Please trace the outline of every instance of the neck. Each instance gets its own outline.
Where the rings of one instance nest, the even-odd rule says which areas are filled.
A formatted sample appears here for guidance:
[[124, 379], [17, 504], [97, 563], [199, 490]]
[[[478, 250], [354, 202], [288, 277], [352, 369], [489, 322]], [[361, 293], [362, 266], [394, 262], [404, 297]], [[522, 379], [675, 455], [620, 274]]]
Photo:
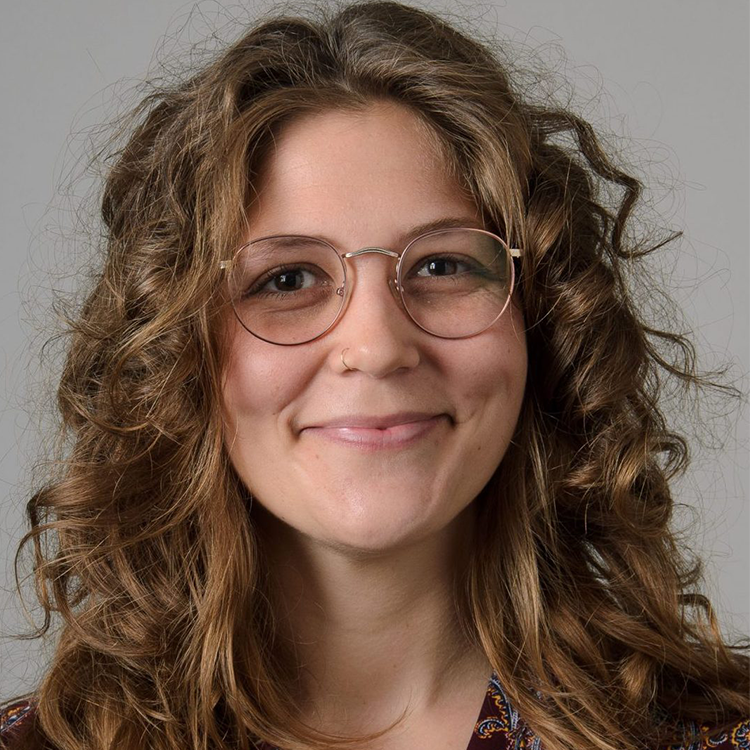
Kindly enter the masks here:
[[[319, 724], [342, 726], [363, 715], [376, 722], [393, 722], [406, 708], [417, 713], [433, 711], [458, 685], [477, 683], [482, 689], [490, 673], [489, 663], [476, 646], [472, 645], [461, 627], [456, 594], [464, 578], [472, 548], [474, 521], [473, 506], [469, 506], [450, 526], [429, 537], [399, 549], [365, 555], [327, 547], [301, 535], [267, 513], [261, 512], [262, 535], [280, 629], [299, 668], [299, 684], [293, 688], [300, 697], [301, 710]], [[355, 727], [365, 729], [359, 718]]]

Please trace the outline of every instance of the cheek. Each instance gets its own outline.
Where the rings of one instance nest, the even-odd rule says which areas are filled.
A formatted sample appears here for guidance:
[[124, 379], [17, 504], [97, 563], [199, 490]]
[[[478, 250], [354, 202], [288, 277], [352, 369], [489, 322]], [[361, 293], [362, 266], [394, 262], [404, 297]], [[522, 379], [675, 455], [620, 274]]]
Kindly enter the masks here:
[[526, 343], [522, 320], [519, 315], [511, 318], [493, 334], [494, 340], [488, 340], [475, 350], [473, 364], [465, 370], [466, 389], [463, 394], [470, 404], [468, 412], [477, 418], [477, 436], [480, 446], [493, 445], [500, 454], [495, 458], [499, 461], [515, 431], [525, 392], [528, 365]]
[[222, 388], [223, 392], [223, 401], [228, 437], [230, 432], [235, 434], [239, 431], [246, 433], [266, 416], [277, 412], [283, 400], [289, 369], [284, 367], [280, 357], [261, 351], [251, 336], [243, 330], [232, 340], [225, 365]]
[[476, 355], [479, 386], [489, 394], [494, 394], [508, 405], [509, 400], [519, 406], [524, 393], [528, 367], [526, 341], [522, 315], [517, 307], [513, 307], [509, 316], [501, 321], [500, 326], [493, 334], [495, 340], [479, 347]]

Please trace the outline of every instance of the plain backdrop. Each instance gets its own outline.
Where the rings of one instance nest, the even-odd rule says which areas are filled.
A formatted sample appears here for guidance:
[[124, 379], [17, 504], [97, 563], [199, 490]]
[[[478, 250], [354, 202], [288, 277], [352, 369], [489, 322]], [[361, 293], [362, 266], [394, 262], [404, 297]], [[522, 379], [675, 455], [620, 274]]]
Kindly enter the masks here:
[[[680, 245], [664, 253], [660, 262], [707, 367], [728, 361], [739, 384], [747, 389], [748, 356], [748, 213], [749, 10], [747, 0], [724, 0], [720, 3], [692, 0], [510, 0], [450, 6], [489, 36], [496, 33], [511, 40], [505, 55], [523, 62], [538, 54], [561, 78], [574, 81], [577, 93], [573, 100], [586, 116], [628, 140], [630, 158], [654, 184], [651, 205], [665, 216], [665, 225], [685, 232]], [[60, 4], [39, 0], [5, 0], [0, 31], [1, 140], [0, 350], [3, 379], [0, 442], [0, 699], [31, 688], [39, 677], [48, 653], [37, 641], [20, 642], [11, 637], [26, 626], [13, 590], [12, 557], [24, 529], [23, 508], [33, 487], [29, 466], [37, 453], [40, 394], [39, 329], [51, 288], [63, 278], [70, 283], [68, 256], [77, 258], [70, 235], [76, 214], [75, 195], [88, 189], [87, 182], [74, 180], [89, 128], [123, 110], [132, 89], [164, 55], [187, 49], [216, 26], [226, 39], [240, 34], [217, 2], [202, 2], [197, 9], [181, 0], [68, 0]], [[707, 562], [707, 587], [725, 633], [736, 636], [750, 632], [750, 587], [747, 413], [735, 408], [722, 418], [719, 405], [700, 416], [711, 429], [707, 446], [695, 448], [696, 460], [688, 476], [676, 486], [678, 500], [695, 510], [694, 540]], [[268, 4], [225, 7], [236, 17]], [[449, 3], [423, 2], [427, 8], [446, 9]]]

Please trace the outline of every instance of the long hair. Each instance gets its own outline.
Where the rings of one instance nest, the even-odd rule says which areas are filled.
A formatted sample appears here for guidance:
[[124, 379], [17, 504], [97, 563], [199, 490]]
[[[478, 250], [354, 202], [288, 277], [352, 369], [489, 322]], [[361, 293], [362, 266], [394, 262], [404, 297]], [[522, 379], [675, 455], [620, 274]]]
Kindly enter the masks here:
[[250, 748], [260, 739], [285, 748], [351, 746], [356, 740], [328, 736], [302, 724], [287, 686], [294, 675], [278, 643], [263, 557], [242, 484], [231, 468], [222, 440], [221, 405], [222, 346], [217, 322], [225, 311], [219, 262], [240, 241], [256, 175], [279, 129], [296, 117], [331, 109], [361, 110], [378, 100], [396, 101], [416, 114], [434, 136], [453, 175], [473, 197], [490, 227], [524, 250], [519, 282], [530, 360], [525, 399], [512, 446], [478, 499], [477, 547], [457, 597], [466, 633], [484, 650], [511, 701], [548, 749], [634, 750], [661, 742], [687, 720], [717, 726], [749, 714], [747, 656], [722, 641], [707, 601], [699, 592], [700, 568], [686, 558], [671, 529], [670, 479], [687, 464], [687, 443], [667, 426], [658, 398], [665, 376], [700, 386], [690, 342], [644, 321], [630, 291], [631, 272], [647, 250], [625, 231], [642, 187], [607, 156], [591, 126], [570, 111], [526, 102], [493, 52], [428, 12], [390, 2], [371, 2], [304, 17], [272, 17], [256, 25], [189, 80], [154, 91], [140, 106], [129, 141], [112, 158], [101, 201], [106, 250], [103, 266], [71, 327], [69, 348], [57, 398], [69, 447], [61, 473], [35, 494], [28, 504], [37, 591], [46, 616], [41, 633], [58, 617], [63, 625], [54, 658], [37, 692], [39, 744], [73, 750]]

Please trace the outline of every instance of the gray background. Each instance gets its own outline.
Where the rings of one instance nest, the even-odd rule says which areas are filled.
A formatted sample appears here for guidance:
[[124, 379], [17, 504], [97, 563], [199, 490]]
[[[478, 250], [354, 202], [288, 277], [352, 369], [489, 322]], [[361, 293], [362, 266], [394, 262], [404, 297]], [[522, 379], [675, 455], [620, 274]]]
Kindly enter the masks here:
[[[649, 198], [668, 225], [686, 232], [681, 245], [663, 255], [662, 268], [685, 315], [707, 367], [729, 360], [747, 389], [748, 356], [748, 98], [748, 3], [744, 0], [703, 1], [671, 0], [510, 0], [456, 8], [457, 13], [513, 39], [520, 60], [533, 48], [563, 77], [576, 81], [576, 100], [585, 115], [630, 139], [629, 157], [657, 187]], [[70, 184], [86, 129], [116, 113], [128, 99], [128, 87], [147, 73], [158, 45], [183, 49], [217, 24], [231, 38], [226, 16], [214, 2], [202, 2], [188, 32], [181, 33], [193, 3], [165, 0], [70, 0], [55, 3], [38, 0], [4, 0], [0, 31], [2, 192], [0, 264], [0, 350], [4, 384], [0, 431], [0, 673], [0, 699], [32, 687], [44, 666], [45, 651], [40, 644], [10, 639], [25, 623], [12, 591], [12, 555], [23, 530], [22, 508], [30, 491], [29, 467], [39, 444], [37, 334], [29, 308], [45, 304], [45, 288], [60, 283], [59, 270], [70, 267], [63, 230], [75, 223], [75, 197], [59, 198], [60, 186]], [[697, 459], [688, 477], [677, 485], [679, 499], [695, 510], [694, 543], [707, 560], [707, 588], [727, 635], [750, 632], [748, 441], [747, 412], [722, 417], [711, 404], [698, 417], [711, 424], [710, 445], [696, 451]], [[690, 521], [690, 513], [680, 512], [678, 522]], [[438, 10], [448, 4], [425, 3]]]

